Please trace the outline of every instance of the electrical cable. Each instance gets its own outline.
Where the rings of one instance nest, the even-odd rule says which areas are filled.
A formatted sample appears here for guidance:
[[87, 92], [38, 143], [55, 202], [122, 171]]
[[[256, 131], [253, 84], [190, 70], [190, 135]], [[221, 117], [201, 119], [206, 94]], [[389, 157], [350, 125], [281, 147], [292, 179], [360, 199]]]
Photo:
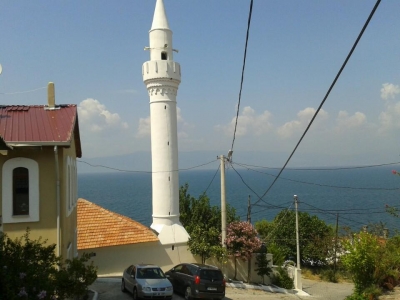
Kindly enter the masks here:
[[[231, 163], [231, 165], [232, 169], [237, 173], [241, 180], [249, 190], [253, 192], [254, 194], [255, 195], [262, 201], [267, 204], [273, 207], [280, 208], [282, 207], [280, 207], [275, 205], [267, 202], [265, 200], [261, 199], [259, 195], [245, 182], [243, 178], [240, 174], [234, 167]], [[258, 203], [258, 202], [259, 201], [255, 202]]]
[[293, 204], [292, 202], [291, 205], [286, 209], [285, 214], [284, 214], [279, 222], [280, 223], [277, 223], [275, 227], [271, 230], [265, 239], [265, 240], [269, 240], [268, 239], [272, 234], [278, 227], [282, 222], [284, 219], [286, 215], [290, 210], [290, 209]]
[[211, 181], [204, 192], [205, 195], [211, 185], [215, 178], [218, 173], [218, 172], [220, 169], [220, 165], [219, 165], [216, 172], [215, 173], [212, 179], [211, 180]]
[[236, 117], [234, 131], [231, 149], [233, 151], [236, 133], [240, 106], [242, 90], [244, 78], [245, 65], [246, 65], [247, 50], [249, 35], [251, 21], [253, 6], [253, 0], [251, 0], [250, 3], [249, 13], [248, 18], [247, 30], [246, 37], [244, 54], [242, 70], [240, 87], [239, 94]]
[[[280, 177], [280, 179], [289, 181], [303, 184], [312, 185], [323, 187], [335, 188], [340, 189], [363, 190], [372, 190], [387, 191], [391, 191], [400, 190], [400, 188], [388, 188], [360, 187], [340, 186], [331, 185], [315, 183], [296, 180], [283, 177]], [[263, 172], [246, 167], [243, 165], [236, 163], [234, 163], [250, 171], [252, 171], [258, 173], [267, 175], [275, 178], [279, 175], [274, 175], [269, 173]]]
[[377, 1], [369, 16], [362, 29], [350, 51], [336, 76], [328, 90], [324, 98], [313, 116], [306, 129], [287, 160], [272, 183], [258, 201], [259, 201], [268, 193], [275, 183], [296, 151], [304, 137], [313, 123], [315, 119], [322, 107], [341, 74], [351, 56], [355, 49], [364, 32], [373, 16], [381, 1], [382, 0], [377, 0]]
[[[128, 170], [115, 168], [102, 165], [97, 165], [86, 162], [81, 160], [77, 160], [78, 162], [86, 164], [92, 167], [98, 167], [112, 170], [121, 172], [134, 173], [143, 173], [152, 174], [153, 172], [151, 171], [142, 171]], [[212, 163], [218, 160], [214, 160], [203, 164], [187, 168], [175, 170], [172, 171], [186, 171], [201, 167]], [[171, 172], [169, 171], [162, 171], [158, 172], [154, 172], [155, 173]]]
[[38, 88], [30, 90], [25, 91], [13, 92], [0, 92], [1, 95], [10, 95], [19, 94], [32, 92], [43, 89], [45, 89], [48, 87], [41, 87], [39, 88]]
[[[371, 165], [357, 166], [349, 167], [345, 167], [325, 168], [285, 168], [286, 170], [301, 171], [326, 171], [347, 170], [358, 169], [369, 168], [380, 167], [384, 166], [395, 165], [400, 164], [400, 162], [394, 162], [392, 163], [388, 163]], [[271, 169], [278, 170], [282, 168], [275, 167], [271, 167], [259, 166], [248, 164], [240, 163], [236, 162], [236, 164], [237, 164], [244, 167], [253, 167], [265, 169]]]

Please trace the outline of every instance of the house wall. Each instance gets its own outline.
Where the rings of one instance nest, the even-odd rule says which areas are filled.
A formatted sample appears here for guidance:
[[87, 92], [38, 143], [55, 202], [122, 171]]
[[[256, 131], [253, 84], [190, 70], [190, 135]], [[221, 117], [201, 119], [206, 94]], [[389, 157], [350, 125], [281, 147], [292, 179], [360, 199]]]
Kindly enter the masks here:
[[[176, 265], [184, 262], [191, 263], [201, 263], [201, 258], [194, 256], [188, 249], [187, 244], [175, 245], [173, 251], [171, 245], [164, 246], [157, 242], [145, 243], [127, 245], [78, 250], [80, 256], [83, 252], [96, 254], [92, 258], [94, 265], [98, 267], [98, 277], [121, 276], [124, 269], [133, 264], [140, 263], [149, 263], [159, 265], [163, 271], [167, 271]], [[224, 264], [215, 259], [207, 259], [206, 264], [214, 265], [220, 268], [227, 278], [233, 279], [235, 272], [234, 261], [230, 259]], [[247, 282], [248, 266], [248, 261], [237, 260], [237, 270], [236, 279], [242, 281]], [[259, 276], [255, 270], [257, 268], [255, 255], [254, 253], [251, 263], [251, 272], [250, 282], [259, 283], [263, 282], [262, 277]], [[266, 276], [263, 283], [270, 284], [270, 279]], [[272, 267], [272, 254], [267, 254], [267, 257], [270, 261]]]
[[[30, 236], [31, 239], [37, 239], [41, 236], [43, 240], [48, 239], [47, 244], [51, 244], [56, 243], [56, 217], [55, 186], [55, 179], [54, 157], [53, 148], [47, 147], [31, 147], [27, 148], [16, 148], [12, 151], [8, 151], [7, 155], [0, 155], [0, 168], [2, 169], [5, 162], [10, 159], [20, 157], [24, 157], [32, 159], [38, 163], [39, 167], [39, 221], [35, 222], [3, 223], [3, 231], [11, 238], [21, 237], [26, 231], [27, 227], [29, 227], [31, 231]], [[0, 194], [0, 207], [2, 207], [3, 201], [2, 190], [3, 192], [3, 183], [0, 186], [1, 191]], [[2, 172], [0, 172], [0, 182], [3, 182]], [[3, 211], [0, 212], [3, 216]]]
[[[50, 147], [34, 147], [14, 148], [14, 150], [7, 152], [7, 155], [0, 155], [0, 169], [2, 171], [4, 163], [10, 159], [20, 157], [31, 159], [38, 163], [39, 171], [39, 221], [35, 222], [3, 223], [0, 230], [5, 232], [12, 239], [23, 236], [28, 226], [30, 229], [30, 239], [38, 239], [47, 240], [47, 245], [53, 244], [57, 244], [57, 211], [56, 188], [56, 176], [54, 146]], [[77, 239], [76, 236], [77, 212], [76, 208], [77, 196], [77, 181], [67, 181], [66, 170], [66, 163], [68, 159], [76, 165], [75, 145], [74, 143], [68, 148], [58, 147], [58, 157], [60, 180], [60, 238], [61, 242], [60, 253], [63, 258], [68, 258], [68, 247], [73, 257], [77, 253], [76, 246]], [[75, 185], [75, 203], [68, 214], [66, 208], [67, 188], [66, 184], [70, 184]], [[2, 207], [3, 201], [3, 184], [0, 185], [0, 215], [3, 215]], [[0, 182], [3, 183], [3, 175], [1, 171], [0, 172]], [[74, 172], [76, 173], [76, 167]]]
[[[77, 254], [77, 198], [78, 200], [77, 191], [77, 165], [76, 158], [75, 143], [73, 142], [69, 148], [60, 148], [61, 151], [59, 157], [60, 174], [61, 190], [61, 217], [60, 221], [61, 239], [61, 256], [65, 259], [75, 257]], [[75, 141], [73, 137], [71, 141]]]

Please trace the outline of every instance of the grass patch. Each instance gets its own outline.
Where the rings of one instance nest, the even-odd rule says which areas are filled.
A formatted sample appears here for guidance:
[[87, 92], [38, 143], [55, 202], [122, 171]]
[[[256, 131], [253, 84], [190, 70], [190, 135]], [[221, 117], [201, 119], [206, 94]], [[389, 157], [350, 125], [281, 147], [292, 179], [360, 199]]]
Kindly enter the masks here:
[[335, 282], [352, 282], [351, 279], [345, 271], [340, 269], [336, 270], [336, 274], [334, 274], [333, 269], [328, 267], [322, 268], [315, 268], [303, 267], [302, 270], [302, 276], [303, 278], [317, 281]]

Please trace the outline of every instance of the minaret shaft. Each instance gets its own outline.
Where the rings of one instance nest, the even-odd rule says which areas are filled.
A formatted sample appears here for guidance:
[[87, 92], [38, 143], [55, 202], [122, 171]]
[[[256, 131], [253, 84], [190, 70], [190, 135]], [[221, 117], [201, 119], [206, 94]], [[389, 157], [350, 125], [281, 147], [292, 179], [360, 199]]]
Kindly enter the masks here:
[[172, 34], [166, 17], [164, 5], [162, 0], [157, 0], [152, 26], [149, 33], [150, 41], [150, 60], [144, 63], [142, 69], [143, 80], [149, 93], [150, 101], [151, 135], [152, 169], [152, 196], [153, 218], [152, 228], [159, 233], [159, 238], [162, 244], [186, 243], [188, 239], [188, 234], [179, 221], [179, 184], [178, 161], [177, 114], [176, 96], [181, 79], [181, 71], [179, 63], [173, 61]]

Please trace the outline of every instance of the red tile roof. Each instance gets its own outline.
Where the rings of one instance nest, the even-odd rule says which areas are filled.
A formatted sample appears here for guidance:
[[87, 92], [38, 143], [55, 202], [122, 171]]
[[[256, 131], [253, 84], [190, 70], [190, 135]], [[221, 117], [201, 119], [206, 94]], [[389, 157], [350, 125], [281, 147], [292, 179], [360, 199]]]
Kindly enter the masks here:
[[82, 157], [79, 130], [77, 110], [77, 105], [56, 105], [55, 109], [48, 109], [48, 107], [43, 105], [5, 105], [0, 107], [0, 135], [8, 145], [12, 147], [25, 146], [71, 146], [73, 136], [75, 140], [76, 152], [77, 157]]
[[78, 199], [77, 212], [78, 236], [78, 241], [77, 245], [79, 250], [121, 245], [134, 244], [148, 242], [158, 242], [159, 240], [155, 233], [149, 228], [125, 216], [112, 212], [101, 207], [84, 199]]

